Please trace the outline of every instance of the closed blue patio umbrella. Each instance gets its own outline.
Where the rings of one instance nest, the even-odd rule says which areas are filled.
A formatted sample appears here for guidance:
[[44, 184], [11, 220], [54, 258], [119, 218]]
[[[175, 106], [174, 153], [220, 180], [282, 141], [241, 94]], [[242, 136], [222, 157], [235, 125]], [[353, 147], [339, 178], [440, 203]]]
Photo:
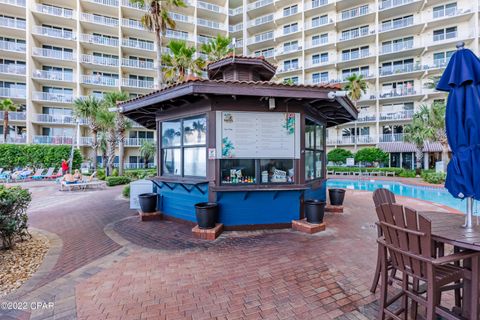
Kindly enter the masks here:
[[471, 228], [472, 224], [473, 199], [480, 200], [480, 60], [471, 50], [465, 49], [463, 43], [458, 43], [456, 52], [452, 56], [449, 63], [435, 89], [449, 92], [446, 110], [446, 131], [448, 140], [452, 153], [452, 158], [447, 168], [447, 177], [445, 186], [454, 197], [467, 200], [467, 218], [466, 227]]

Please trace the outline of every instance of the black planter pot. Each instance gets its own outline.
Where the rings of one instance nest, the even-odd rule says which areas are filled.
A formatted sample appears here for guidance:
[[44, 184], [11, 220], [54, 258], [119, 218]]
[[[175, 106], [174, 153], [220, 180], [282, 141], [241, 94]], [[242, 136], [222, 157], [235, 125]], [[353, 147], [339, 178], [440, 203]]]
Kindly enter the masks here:
[[329, 193], [330, 203], [331, 205], [338, 206], [343, 205], [343, 203], [345, 195], [345, 190], [343, 189], [329, 189]]
[[199, 203], [195, 204], [196, 217], [198, 225], [200, 229], [207, 229], [214, 228], [218, 219], [218, 204], [214, 203], [202, 202], [204, 203]]
[[306, 215], [307, 222], [312, 223], [318, 224], [323, 223], [324, 214], [325, 208], [326, 203], [324, 201], [316, 200], [307, 200], [304, 202], [305, 208], [305, 217]]
[[139, 198], [139, 202], [142, 212], [147, 213], [156, 212], [157, 210], [157, 204], [158, 194], [156, 193], [143, 193], [145, 194], [141, 194], [137, 197]]

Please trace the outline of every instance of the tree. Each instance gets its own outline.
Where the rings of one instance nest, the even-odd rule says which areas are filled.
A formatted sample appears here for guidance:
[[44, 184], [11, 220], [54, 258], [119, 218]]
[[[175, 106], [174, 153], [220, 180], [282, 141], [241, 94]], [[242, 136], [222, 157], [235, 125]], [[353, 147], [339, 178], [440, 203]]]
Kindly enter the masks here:
[[327, 153], [327, 160], [336, 163], [346, 163], [346, 159], [348, 158], [352, 158], [354, 154], [350, 151], [345, 149], [340, 148], [336, 148]]
[[115, 120], [116, 116], [114, 112], [110, 112], [107, 108], [103, 107], [99, 111], [97, 115], [97, 121], [101, 129], [104, 133], [106, 137], [107, 145], [107, 163], [105, 164], [106, 172], [106, 176], [109, 176], [113, 170], [113, 166], [115, 158], [115, 152], [117, 141], [116, 129]]
[[431, 127], [427, 125], [429, 111], [427, 105], [422, 105], [419, 111], [414, 114], [413, 119], [411, 124], [406, 125], [404, 129], [405, 136], [405, 141], [409, 142], [415, 145], [416, 149], [416, 162], [417, 174], [419, 174], [422, 166], [423, 152], [424, 142], [433, 139], [433, 131]]
[[344, 87], [344, 90], [348, 92], [347, 93], [350, 99], [354, 102], [355, 106], [360, 99], [362, 95], [362, 94], [366, 94], [366, 93], [368, 86], [367, 82], [364, 80], [363, 75], [358, 75], [354, 73], [355, 74], [353, 74], [346, 78], [347, 83]]
[[3, 126], [3, 142], [7, 144], [7, 139], [9, 132], [9, 112], [13, 112], [18, 110], [19, 106], [16, 104], [10, 99], [4, 99], [0, 101], [0, 111], [3, 111], [4, 115]]
[[389, 157], [387, 153], [378, 148], [372, 147], [368, 147], [366, 148], [360, 149], [355, 155], [355, 161], [359, 162], [374, 163], [374, 162], [383, 163], [387, 162]]
[[143, 141], [141, 146], [140, 149], [140, 154], [144, 159], [144, 167], [147, 168], [148, 168], [148, 161], [153, 158], [156, 152], [156, 147], [154, 142], [149, 141], [145, 140], [146, 141]]
[[171, 40], [168, 45], [171, 54], [164, 54], [162, 57], [162, 62], [164, 65], [165, 79], [170, 82], [180, 81], [184, 81], [189, 74], [197, 75], [201, 75], [202, 71], [205, 67], [206, 63], [202, 58], [194, 58], [196, 50], [195, 47], [189, 47], [185, 41], [181, 40]]
[[121, 91], [112, 91], [114, 92], [109, 92], [104, 95], [104, 104], [107, 109], [116, 109], [115, 114], [115, 130], [117, 135], [117, 139], [119, 151], [119, 167], [118, 169], [119, 175], [123, 175], [124, 165], [124, 147], [125, 143], [126, 133], [132, 126], [131, 121], [121, 114], [119, 109], [117, 107], [117, 102], [125, 101], [129, 99], [128, 93]]
[[94, 96], [89, 96], [86, 98], [78, 98], [74, 100], [74, 110], [76, 117], [80, 118], [84, 118], [88, 120], [88, 124], [93, 137], [91, 145], [94, 157], [93, 158], [93, 164], [94, 170], [97, 170], [98, 165], [97, 161], [98, 143], [98, 134], [100, 127], [97, 121], [97, 115], [101, 107], [102, 101]]
[[210, 39], [207, 43], [203, 43], [199, 49], [206, 54], [208, 61], [213, 62], [221, 59], [233, 52], [233, 48], [231, 47], [232, 39], [229, 37], [222, 36], [221, 34], [217, 34], [216, 38]]
[[166, 32], [167, 28], [174, 29], [176, 25], [174, 20], [169, 16], [169, 10], [173, 7], [186, 7], [186, 4], [181, 0], [130, 0], [131, 3], [146, 8], [147, 12], [142, 16], [141, 21], [142, 25], [147, 29], [154, 32], [156, 38], [157, 70], [158, 88], [162, 88], [164, 84], [162, 65], [162, 42]]

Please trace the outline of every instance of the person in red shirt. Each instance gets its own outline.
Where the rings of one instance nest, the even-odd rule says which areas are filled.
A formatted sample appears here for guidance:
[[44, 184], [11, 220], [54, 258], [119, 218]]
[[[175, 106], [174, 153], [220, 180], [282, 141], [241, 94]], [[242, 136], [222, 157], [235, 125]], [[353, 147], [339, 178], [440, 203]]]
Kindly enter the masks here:
[[61, 165], [61, 167], [63, 175], [65, 175], [68, 171], [69, 167], [68, 162], [64, 159], [63, 158]]

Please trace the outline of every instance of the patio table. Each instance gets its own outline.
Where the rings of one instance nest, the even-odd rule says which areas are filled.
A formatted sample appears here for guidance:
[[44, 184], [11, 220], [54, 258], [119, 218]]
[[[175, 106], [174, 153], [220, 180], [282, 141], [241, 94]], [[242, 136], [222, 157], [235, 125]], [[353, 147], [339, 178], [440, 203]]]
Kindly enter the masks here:
[[[432, 226], [432, 239], [435, 241], [449, 244], [462, 249], [467, 249], [476, 251], [480, 251], [480, 226], [476, 225], [472, 229], [468, 229], [461, 227], [465, 222], [465, 216], [461, 214], [455, 213], [432, 211], [422, 211], [421, 214], [431, 220]], [[479, 301], [473, 302], [468, 299], [464, 300], [464, 315], [467, 319], [478, 320], [478, 307]], [[471, 281], [467, 280], [464, 282], [465, 292], [469, 292], [471, 288]], [[480, 274], [480, 266], [477, 266], [476, 270], [472, 270], [472, 274], [475, 274], [477, 279]], [[477, 314], [475, 317], [471, 316], [475, 311]]]

